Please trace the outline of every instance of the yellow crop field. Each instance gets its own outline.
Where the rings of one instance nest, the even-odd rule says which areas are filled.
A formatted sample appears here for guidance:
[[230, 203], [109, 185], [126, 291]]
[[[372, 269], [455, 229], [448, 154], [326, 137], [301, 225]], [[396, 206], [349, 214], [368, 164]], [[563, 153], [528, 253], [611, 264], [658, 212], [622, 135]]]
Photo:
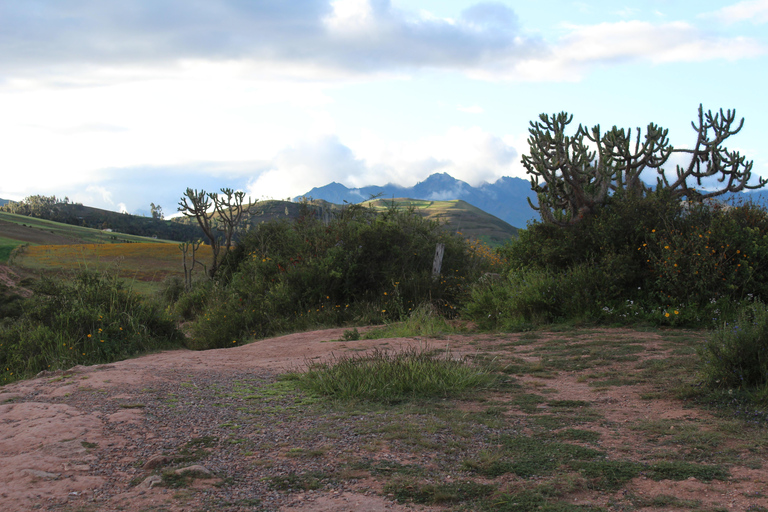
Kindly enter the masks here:
[[[85, 269], [100, 271], [110, 269], [118, 269], [121, 276], [138, 281], [153, 282], [160, 282], [170, 275], [183, 277], [182, 254], [178, 244], [170, 243], [125, 243], [119, 244], [38, 245], [20, 248], [13, 257], [13, 264], [21, 267], [40, 272]], [[196, 258], [208, 266], [212, 257], [210, 246], [202, 246], [197, 250]], [[191, 256], [188, 255], [188, 265], [191, 265]]]

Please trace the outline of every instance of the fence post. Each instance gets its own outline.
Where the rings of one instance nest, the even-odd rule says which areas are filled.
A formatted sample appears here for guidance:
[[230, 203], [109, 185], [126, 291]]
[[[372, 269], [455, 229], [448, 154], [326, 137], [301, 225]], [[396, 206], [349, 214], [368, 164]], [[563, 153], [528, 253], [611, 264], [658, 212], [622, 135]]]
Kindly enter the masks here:
[[441, 271], [442, 261], [444, 253], [444, 243], [438, 243], [436, 247], [435, 256], [434, 256], [432, 272], [432, 277], [435, 281], [439, 276]]

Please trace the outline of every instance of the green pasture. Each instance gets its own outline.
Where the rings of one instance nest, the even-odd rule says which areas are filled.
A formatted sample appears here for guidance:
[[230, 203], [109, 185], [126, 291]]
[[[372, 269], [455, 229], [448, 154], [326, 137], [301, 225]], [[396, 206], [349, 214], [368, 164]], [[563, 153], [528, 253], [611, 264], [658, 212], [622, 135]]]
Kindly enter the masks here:
[[516, 237], [518, 230], [504, 221], [479, 209], [464, 201], [458, 200], [435, 201], [395, 198], [397, 199], [378, 199], [361, 203], [367, 207], [371, 207], [377, 211], [383, 211], [394, 206], [399, 209], [413, 208], [416, 213], [428, 219], [448, 224], [451, 230], [462, 234], [465, 238], [478, 239], [492, 247], [497, 247]]
[[[0, 226], [0, 236], [25, 240], [24, 235], [42, 237], [41, 241], [32, 243], [46, 243], [45, 236], [54, 235], [50, 238], [63, 237], [70, 239], [74, 244], [89, 243], [128, 243], [133, 242], [156, 243], [162, 243], [167, 241], [152, 238], [77, 226], [31, 217], [4, 212], [0, 212], [0, 220], [16, 226]], [[21, 230], [17, 228], [27, 228]]]
[[7, 263], [13, 250], [19, 246], [24, 245], [25, 242], [4, 237], [0, 235], [0, 263]]

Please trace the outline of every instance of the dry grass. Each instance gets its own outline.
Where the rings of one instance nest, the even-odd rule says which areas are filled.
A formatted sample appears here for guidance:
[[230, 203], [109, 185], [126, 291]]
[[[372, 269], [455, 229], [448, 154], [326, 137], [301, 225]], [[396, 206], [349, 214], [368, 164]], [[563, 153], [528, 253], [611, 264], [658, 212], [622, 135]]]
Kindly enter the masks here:
[[[42, 245], [26, 247], [15, 256], [14, 264], [24, 268], [38, 272], [53, 272], [86, 269], [100, 271], [117, 267], [124, 278], [146, 283], [160, 283], [169, 276], [177, 276], [183, 279], [182, 255], [178, 245], [174, 243], [125, 243], [119, 244]], [[206, 246], [199, 248], [198, 256], [204, 262], [209, 262], [211, 258], [210, 247]]]

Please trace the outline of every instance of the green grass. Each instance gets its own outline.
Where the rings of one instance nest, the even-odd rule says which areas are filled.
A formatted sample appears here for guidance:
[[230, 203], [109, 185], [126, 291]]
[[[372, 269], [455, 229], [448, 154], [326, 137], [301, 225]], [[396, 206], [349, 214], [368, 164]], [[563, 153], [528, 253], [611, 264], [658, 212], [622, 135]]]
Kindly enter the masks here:
[[480, 239], [491, 247], [498, 247], [517, 236], [518, 229], [510, 225], [506, 222], [475, 207], [461, 200], [440, 201], [420, 200], [401, 198], [393, 199], [377, 199], [361, 203], [365, 206], [369, 206], [378, 211], [385, 211], [393, 206], [404, 210], [412, 207], [416, 213], [428, 219], [437, 221], [446, 224], [446, 229], [453, 231], [458, 231], [467, 238]]
[[483, 484], [470, 481], [460, 481], [440, 484], [416, 482], [410, 479], [395, 479], [385, 485], [384, 492], [393, 495], [397, 501], [429, 505], [452, 504], [475, 500], [491, 495], [497, 487], [491, 484]]
[[599, 433], [593, 431], [569, 428], [564, 430], [554, 433], [555, 438], [568, 441], [576, 441], [588, 443], [596, 443], [601, 437]]
[[497, 381], [497, 377], [485, 369], [473, 366], [465, 360], [453, 359], [450, 353], [438, 354], [434, 350], [412, 348], [397, 352], [376, 349], [366, 354], [340, 356], [330, 363], [309, 365], [306, 372], [293, 374], [292, 378], [306, 391], [342, 400], [366, 400], [387, 403], [395, 403], [407, 400], [441, 398], [459, 395], [473, 389], [489, 387]]
[[[73, 244], [142, 242], [149, 243], [162, 243], [167, 241], [140, 236], [114, 232], [103, 231], [103, 230], [71, 225], [47, 220], [4, 212], [0, 212], [0, 220], [24, 227], [29, 228], [34, 235], [44, 237], [48, 234], [71, 239]], [[44, 239], [37, 243], [45, 243]]]
[[500, 439], [501, 448], [494, 453], [482, 452], [478, 458], [466, 460], [464, 464], [465, 468], [484, 476], [493, 478], [510, 472], [522, 478], [530, 478], [536, 476], [550, 475], [562, 465], [574, 461], [593, 460], [604, 456], [603, 452], [578, 445], [525, 436], [514, 437], [506, 436]]
[[[423, 304], [408, 314], [404, 321], [391, 323], [384, 326], [375, 328], [365, 333], [362, 337], [366, 339], [398, 338], [399, 337], [436, 337], [444, 335], [456, 333], [457, 328], [436, 312], [434, 307], [429, 304]], [[354, 330], [349, 336], [354, 337]]]
[[630, 362], [638, 360], [645, 347], [630, 337], [625, 336], [605, 337], [598, 331], [589, 339], [582, 339], [581, 332], [576, 336], [561, 333], [556, 337], [541, 342], [541, 335], [537, 333], [527, 333], [519, 336], [517, 344], [521, 345], [527, 348], [521, 355], [535, 355], [540, 357], [540, 364], [532, 367], [530, 363], [522, 364], [511, 361], [511, 368], [528, 372], [535, 370], [547, 374], [557, 371], [582, 371], [588, 369], [601, 367], [616, 362]]
[[25, 244], [26, 242], [0, 236], [0, 263], [7, 263], [10, 257], [13, 250], [20, 246]]

